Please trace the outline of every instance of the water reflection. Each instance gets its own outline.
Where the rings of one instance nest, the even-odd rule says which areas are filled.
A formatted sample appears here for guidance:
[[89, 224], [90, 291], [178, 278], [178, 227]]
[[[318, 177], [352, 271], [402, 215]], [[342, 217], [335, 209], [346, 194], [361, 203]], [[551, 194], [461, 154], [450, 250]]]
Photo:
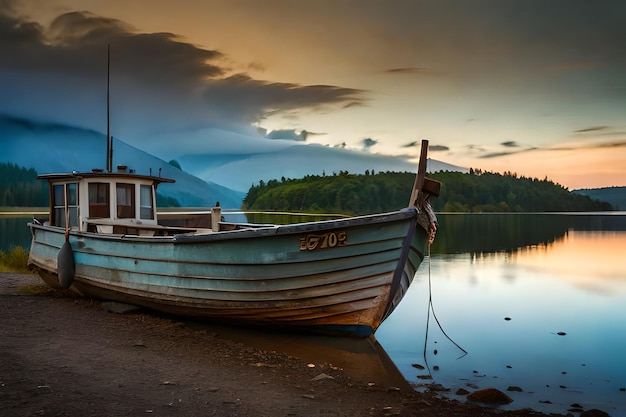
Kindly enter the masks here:
[[518, 268], [525, 268], [531, 271], [541, 271], [548, 276], [558, 279], [564, 279], [573, 284], [588, 290], [603, 292], [609, 294], [626, 293], [626, 257], [619, 255], [618, 248], [626, 248], [626, 232], [618, 231], [591, 232], [569, 231], [558, 244], [552, 245], [542, 248], [531, 248], [524, 250], [519, 250], [512, 255]]
[[433, 254], [452, 253], [469, 253], [514, 251], [520, 248], [542, 245], [546, 246], [564, 237], [569, 230], [600, 231], [626, 231], [626, 216], [622, 213], [610, 212], [605, 214], [571, 213], [544, 213], [512, 214], [508, 213], [496, 214], [439, 214], [438, 218], [440, 226], [431, 250]]
[[[422, 377], [429, 369], [419, 371], [412, 364], [429, 365], [434, 382], [451, 388], [450, 396], [461, 400], [465, 397], [455, 395], [456, 390], [494, 387], [507, 392], [515, 401], [505, 408], [515, 409], [528, 407], [548, 412], [565, 413], [572, 403], [607, 411], [612, 415], [626, 415], [626, 362], [621, 358], [626, 350], [626, 315], [623, 307], [626, 303], [626, 257], [622, 254], [626, 244], [626, 215], [607, 216], [540, 215], [533, 219], [527, 216], [440, 216], [442, 227], [448, 230], [437, 251], [433, 247], [429, 266], [420, 269], [406, 299], [377, 332], [378, 339], [404, 375], [417, 386], [424, 388]], [[445, 331], [468, 352], [466, 356], [448, 340], [431, 319], [427, 342], [424, 350], [428, 299], [430, 289], [438, 317]], [[485, 228], [497, 236], [468, 235], [469, 231], [477, 232]], [[522, 391], [506, 391], [510, 387], [519, 387]], [[468, 238], [462, 243], [447, 240], [463, 240], [463, 234]], [[432, 285], [429, 289], [429, 271]]]
[[342, 369], [348, 376], [361, 383], [373, 383], [379, 386], [389, 388], [394, 387], [408, 392], [413, 389], [407, 380], [399, 370], [383, 348], [373, 336], [365, 339], [341, 338], [336, 337], [283, 332], [265, 329], [245, 328], [229, 326], [223, 326], [212, 323], [194, 321], [187, 323], [191, 326], [204, 328], [223, 337], [268, 351], [276, 351], [300, 358], [314, 364]]
[[32, 221], [32, 216], [28, 217], [17, 217], [14, 215], [2, 215], [0, 218], [0, 251], [9, 252], [16, 246], [21, 246], [27, 251], [30, 247], [30, 241], [31, 237], [30, 232], [27, 226], [28, 222]]

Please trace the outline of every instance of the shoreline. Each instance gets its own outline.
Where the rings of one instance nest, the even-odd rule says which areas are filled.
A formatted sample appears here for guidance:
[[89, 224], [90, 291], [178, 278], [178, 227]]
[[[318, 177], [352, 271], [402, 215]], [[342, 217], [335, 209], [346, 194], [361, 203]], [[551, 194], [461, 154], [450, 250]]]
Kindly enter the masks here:
[[[3, 342], [0, 346], [0, 408], [10, 410], [11, 415], [77, 415], [107, 416], [152, 413], [164, 415], [315, 416], [484, 416], [536, 417], [549, 415], [528, 409], [506, 411], [479, 404], [443, 398], [434, 391], [419, 393], [400, 375], [384, 364], [386, 355], [373, 355], [365, 345], [334, 338], [343, 357], [352, 356], [352, 361], [329, 362], [335, 353], [324, 352], [334, 348], [325, 343], [315, 344], [303, 337], [285, 336], [285, 349], [268, 350], [261, 340], [268, 337], [263, 331], [251, 332], [211, 324], [183, 321], [179, 318], [143, 312], [116, 314], [105, 311], [106, 303], [48, 289], [36, 275], [2, 272], [0, 276], [0, 338]], [[302, 346], [294, 347], [296, 338]]]

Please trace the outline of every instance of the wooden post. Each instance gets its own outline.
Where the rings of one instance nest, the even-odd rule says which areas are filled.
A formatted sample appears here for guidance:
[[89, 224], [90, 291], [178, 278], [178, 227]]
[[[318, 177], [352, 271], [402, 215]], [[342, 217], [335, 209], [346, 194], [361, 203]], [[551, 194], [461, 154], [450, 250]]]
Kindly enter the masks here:
[[214, 232], [218, 232], [220, 231], [221, 211], [221, 207], [217, 206], [212, 208], [211, 209], [211, 217], [212, 231]]
[[417, 196], [421, 192], [424, 185], [425, 177], [426, 174], [427, 162], [428, 140], [423, 139], [421, 143], [420, 159], [418, 166], [418, 170], [410, 199], [409, 206], [413, 206], [416, 205]]

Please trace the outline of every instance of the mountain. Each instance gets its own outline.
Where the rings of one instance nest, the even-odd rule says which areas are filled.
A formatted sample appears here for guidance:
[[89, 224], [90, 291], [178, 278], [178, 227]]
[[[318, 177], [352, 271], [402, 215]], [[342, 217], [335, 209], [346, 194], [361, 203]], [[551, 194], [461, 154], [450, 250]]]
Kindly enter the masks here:
[[[0, 116], [0, 162], [11, 162], [27, 168], [33, 168], [39, 173], [82, 171], [90, 171], [94, 168], [104, 168], [106, 164], [106, 135], [97, 132], [69, 126], [35, 121], [3, 115]], [[200, 207], [213, 206], [218, 200], [223, 208], [240, 208], [242, 200], [245, 194], [211, 182], [204, 181], [171, 165], [167, 162], [114, 138], [113, 143], [113, 165], [126, 165], [140, 174], [152, 174], [174, 179], [177, 183], [171, 184], [164, 183], [159, 186], [159, 193], [177, 200], [184, 207]]]
[[[240, 208], [241, 202], [252, 185], [264, 181], [284, 178], [302, 178], [308, 175], [330, 175], [341, 171], [359, 174], [370, 172], [416, 172], [418, 163], [410, 162], [406, 156], [398, 157], [374, 154], [368, 152], [342, 149], [312, 144], [292, 144], [283, 142], [278, 146], [272, 146], [256, 141], [226, 135], [219, 141], [202, 141], [202, 152], [189, 152], [181, 139], [181, 143], [172, 145], [166, 158], [178, 161], [183, 171], [156, 157], [114, 138], [114, 165], [126, 165], [140, 174], [152, 173], [175, 179], [177, 184], [163, 184], [159, 186], [160, 194], [175, 198], [184, 206], [212, 206], [217, 200], [225, 208]], [[34, 168], [40, 173], [80, 171], [106, 167], [106, 138], [104, 134], [92, 130], [8, 116], [0, 114], [0, 144], [3, 151], [0, 155], [0, 162], [11, 162], [27, 168]], [[429, 158], [428, 172], [447, 171], [468, 172], [466, 169]]]
[[626, 210], [626, 187], [611, 187], [588, 189], [579, 189], [571, 191], [574, 193], [585, 195], [591, 198], [610, 203], [614, 208], [616, 210]]
[[[296, 145], [280, 149], [246, 154], [185, 154], [176, 158], [186, 169], [203, 179], [213, 181], [233, 189], [247, 192], [251, 186], [262, 180], [266, 182], [273, 179], [290, 178], [302, 178], [308, 175], [330, 175], [344, 171], [356, 174], [363, 174], [366, 170], [370, 172], [417, 172], [417, 163], [412, 163], [403, 158], [328, 147], [320, 145]], [[446, 171], [469, 172], [467, 169], [428, 158], [427, 172]]]

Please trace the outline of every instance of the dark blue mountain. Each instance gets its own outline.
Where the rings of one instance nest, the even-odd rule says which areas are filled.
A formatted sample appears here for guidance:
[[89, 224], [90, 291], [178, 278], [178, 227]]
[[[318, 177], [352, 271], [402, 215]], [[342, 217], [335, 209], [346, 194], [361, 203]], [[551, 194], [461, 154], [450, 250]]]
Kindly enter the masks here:
[[[0, 114], [0, 162], [11, 162], [27, 168], [33, 168], [39, 173], [82, 171], [90, 171], [94, 168], [106, 168], [106, 135], [95, 131], [57, 124], [35, 121]], [[175, 184], [160, 184], [159, 193], [177, 200], [183, 207], [205, 207], [214, 205], [218, 200], [223, 208], [240, 208], [245, 193], [227, 188], [214, 183], [204, 181], [171, 165], [167, 162], [140, 150], [120, 140], [113, 138], [113, 165], [125, 165], [141, 174], [159, 175], [176, 180]]]
[[[181, 155], [177, 157], [178, 161], [191, 172], [203, 179], [210, 178], [219, 183], [237, 190], [248, 190], [251, 185], [256, 184], [261, 180], [265, 181], [283, 178], [301, 178], [307, 175], [319, 175], [342, 171], [358, 174], [362, 174], [366, 171], [382, 172], [386, 171], [401, 172], [417, 172], [417, 163], [409, 161], [407, 157], [373, 154], [368, 152], [333, 148], [320, 145], [309, 145], [296, 144], [278, 149], [271, 149], [264, 152], [252, 152], [244, 154], [227, 154], [221, 153], [204, 154], [200, 153]], [[441, 170], [467, 172], [468, 169], [428, 158], [427, 172], [436, 172]], [[412, 149], [417, 159], [419, 149]]]
[[590, 189], [582, 189], [572, 190], [573, 193], [585, 195], [597, 200], [608, 202], [613, 206], [615, 210], [626, 210], [626, 187], [619, 187], [615, 186], [613, 187], [609, 187]]

